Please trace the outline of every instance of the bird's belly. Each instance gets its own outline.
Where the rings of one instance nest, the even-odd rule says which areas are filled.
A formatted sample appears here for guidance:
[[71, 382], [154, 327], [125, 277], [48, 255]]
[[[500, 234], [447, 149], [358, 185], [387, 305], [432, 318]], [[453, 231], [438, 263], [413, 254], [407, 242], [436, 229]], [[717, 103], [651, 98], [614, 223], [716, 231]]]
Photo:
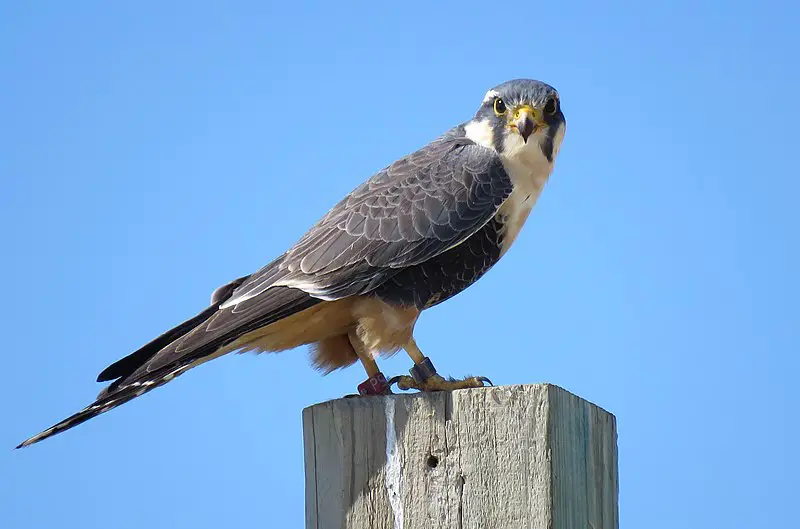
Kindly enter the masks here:
[[421, 310], [442, 302], [459, 293], [475, 282], [499, 260], [502, 252], [505, 229], [499, 216], [491, 220], [482, 228], [462, 243], [423, 263], [403, 269], [372, 292], [381, 299], [389, 303], [407, 306], [414, 306]]

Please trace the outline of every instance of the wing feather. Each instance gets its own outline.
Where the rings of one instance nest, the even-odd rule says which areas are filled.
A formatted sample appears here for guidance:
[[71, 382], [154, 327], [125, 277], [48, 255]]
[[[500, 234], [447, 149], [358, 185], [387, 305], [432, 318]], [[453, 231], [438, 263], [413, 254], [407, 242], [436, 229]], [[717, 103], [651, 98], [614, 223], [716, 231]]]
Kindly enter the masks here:
[[336, 205], [295, 244], [278, 262], [279, 275], [273, 269], [270, 282], [257, 273], [237, 289], [223, 307], [229, 307], [259, 295], [272, 285], [294, 286], [322, 299], [335, 299], [369, 292], [405, 267], [423, 262], [464, 241], [489, 221], [512, 191], [512, 183], [495, 152], [466, 139], [460, 126], [430, 144], [387, 167], [362, 184]]

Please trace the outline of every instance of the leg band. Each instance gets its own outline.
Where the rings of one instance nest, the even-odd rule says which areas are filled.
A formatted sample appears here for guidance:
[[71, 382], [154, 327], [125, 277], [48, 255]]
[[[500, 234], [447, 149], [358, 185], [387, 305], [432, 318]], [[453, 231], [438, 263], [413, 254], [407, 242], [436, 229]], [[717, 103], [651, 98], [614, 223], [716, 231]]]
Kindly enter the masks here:
[[384, 375], [379, 371], [375, 376], [371, 377], [365, 381], [358, 385], [358, 391], [360, 395], [378, 395], [387, 394], [390, 387]]
[[413, 379], [419, 384], [421, 384], [431, 377], [437, 374], [436, 370], [431, 361], [428, 357], [424, 357], [423, 361], [414, 365], [410, 370], [410, 373]]

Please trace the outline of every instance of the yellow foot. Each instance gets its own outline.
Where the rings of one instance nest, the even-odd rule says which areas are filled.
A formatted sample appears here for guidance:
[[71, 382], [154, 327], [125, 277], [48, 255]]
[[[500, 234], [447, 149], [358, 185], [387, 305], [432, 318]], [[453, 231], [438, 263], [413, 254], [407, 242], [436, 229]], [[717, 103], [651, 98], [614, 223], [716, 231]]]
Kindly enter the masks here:
[[417, 382], [412, 376], [397, 376], [392, 378], [389, 382], [390, 386], [396, 383], [399, 390], [403, 390], [416, 389], [423, 392], [436, 391], [450, 391], [458, 389], [475, 388], [479, 388], [492, 385], [491, 381], [486, 377], [468, 377], [461, 380], [451, 379], [447, 380], [438, 375], [434, 375], [421, 382]]

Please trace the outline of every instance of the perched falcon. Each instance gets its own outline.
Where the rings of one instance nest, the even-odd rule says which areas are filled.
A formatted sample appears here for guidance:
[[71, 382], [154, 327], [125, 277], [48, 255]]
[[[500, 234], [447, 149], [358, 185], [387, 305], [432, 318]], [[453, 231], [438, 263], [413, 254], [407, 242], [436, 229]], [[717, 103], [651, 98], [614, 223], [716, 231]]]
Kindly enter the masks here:
[[[310, 343], [315, 366], [326, 372], [361, 361], [369, 378], [358, 387], [361, 395], [387, 394], [395, 381], [401, 389], [429, 391], [481, 386], [489, 380], [481, 376], [449, 381], [439, 376], [412, 336], [420, 312], [457, 294], [476, 281], [505, 254], [515, 240], [550, 175], [567, 126], [555, 88], [535, 80], [511, 80], [488, 91], [473, 118], [378, 172], [338, 203], [284, 254], [253, 274], [235, 280], [215, 290], [208, 308], [106, 368], [97, 378], [98, 382], [112, 381], [88, 407], [22, 443], [19, 447], [30, 445], [75, 426], [166, 383], [197, 365], [233, 351], [282, 351]], [[387, 380], [376, 365], [376, 356], [395, 352], [404, 348], [414, 362], [410, 375]]]

